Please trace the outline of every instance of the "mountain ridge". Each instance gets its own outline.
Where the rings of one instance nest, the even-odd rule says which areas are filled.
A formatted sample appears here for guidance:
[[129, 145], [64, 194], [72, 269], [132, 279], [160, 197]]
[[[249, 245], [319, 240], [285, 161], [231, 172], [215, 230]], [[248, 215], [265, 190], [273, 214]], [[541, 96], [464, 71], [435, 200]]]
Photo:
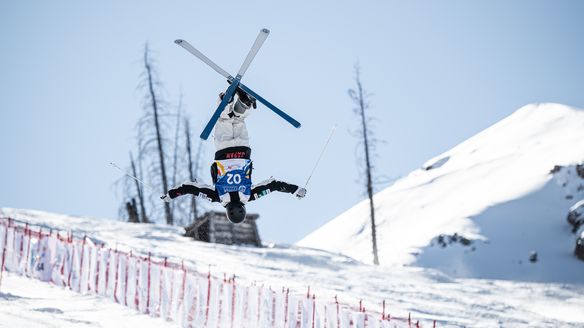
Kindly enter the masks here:
[[[559, 104], [545, 103], [524, 106], [509, 116], [455, 146], [451, 149], [425, 162], [422, 168], [415, 170], [389, 187], [375, 194], [376, 214], [380, 263], [406, 265], [417, 264], [417, 257], [440, 235], [458, 235], [471, 240], [487, 242], [494, 237], [484, 235], [474, 218], [494, 207], [528, 196], [544, 188], [555, 176], [550, 173], [554, 167], [575, 165], [584, 161], [584, 111]], [[367, 201], [362, 201], [296, 243], [300, 246], [319, 248], [344, 254], [368, 263], [372, 263], [369, 215], [367, 211]], [[564, 197], [559, 190], [553, 189], [554, 197], [564, 200], [552, 206], [565, 207], [563, 217], [557, 217], [557, 230], [567, 225], [564, 220], [573, 201]], [[584, 197], [580, 192], [573, 197]], [[552, 276], [537, 278], [545, 280]]]

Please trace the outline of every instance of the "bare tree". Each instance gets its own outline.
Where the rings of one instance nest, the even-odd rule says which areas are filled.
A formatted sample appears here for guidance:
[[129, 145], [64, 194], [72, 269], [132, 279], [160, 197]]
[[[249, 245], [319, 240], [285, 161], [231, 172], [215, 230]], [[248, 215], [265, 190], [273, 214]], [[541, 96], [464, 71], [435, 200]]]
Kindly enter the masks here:
[[[137, 171], [135, 161], [131, 152], [129, 153], [130, 159], [130, 168], [125, 170], [119, 169], [126, 173], [114, 182], [114, 187], [123, 193], [123, 200], [121, 205], [118, 210], [120, 218], [122, 220], [134, 223], [148, 223], [149, 221], [146, 215], [144, 200], [143, 186], [135, 179], [130, 177], [132, 176], [141, 181], [141, 175]], [[136, 203], [136, 196], [140, 202], [141, 211], [141, 218], [138, 212], [138, 207]], [[114, 167], [118, 167], [115, 164]]]
[[358, 64], [354, 64], [356, 89], [349, 89], [348, 92], [349, 96], [355, 104], [354, 112], [360, 119], [361, 124], [360, 129], [360, 138], [362, 142], [365, 162], [364, 165], [366, 190], [369, 200], [372, 239], [373, 261], [375, 265], [379, 265], [377, 242], [377, 236], [375, 216], [375, 209], [373, 195], [374, 190], [373, 186], [372, 161], [372, 154], [371, 149], [373, 140], [371, 137], [370, 126], [366, 111], [370, 110], [370, 104], [368, 100], [370, 96], [363, 88], [360, 76], [360, 68]]
[[[177, 186], [177, 179], [179, 160], [178, 161], [179, 141], [179, 137], [180, 125], [182, 110], [182, 101], [183, 97], [181, 92], [179, 99], [179, 102], [177, 110], [175, 129], [174, 144], [174, 148], [172, 162], [173, 163], [172, 170], [172, 186]], [[171, 211], [174, 218], [175, 215], [175, 210], [176, 206], [171, 206]]]
[[[189, 177], [192, 182], [197, 180], [200, 163], [201, 154], [202, 146], [201, 140], [199, 140], [199, 144], [197, 150], [194, 162], [193, 161], [192, 150], [190, 126], [189, 120], [185, 118], [184, 122], [185, 130], [186, 150], [188, 166]], [[193, 222], [198, 219], [198, 214], [197, 199], [193, 195], [191, 202], [191, 211], [190, 216]]]
[[[133, 179], [129, 179], [135, 183], [136, 191], [140, 205], [140, 212], [139, 219], [140, 217], [140, 222], [145, 223], [149, 223], [148, 216], [147, 218], [146, 212], [143, 189], [139, 182]], [[130, 159], [132, 171], [132, 174], [139, 179], [142, 180], [142, 172], [138, 174], [133, 156], [130, 151]], [[134, 198], [132, 198], [133, 205], [136, 207]]]
[[128, 222], [135, 223], [139, 223], [138, 213], [137, 212], [135, 199], [133, 198], [132, 197], [131, 201], [126, 202], [126, 209], [128, 216]]
[[[145, 73], [143, 86], [146, 88], [146, 99], [145, 103], [146, 115], [140, 120], [139, 124], [140, 138], [146, 138], [141, 151], [145, 154], [150, 154], [149, 147], [152, 146], [157, 158], [152, 164], [150, 173], [152, 173], [159, 178], [162, 185], [161, 191], [163, 194], [167, 192], [168, 186], [167, 172], [165, 162], [164, 142], [162, 130], [162, 120], [161, 116], [162, 106], [162, 101], [158, 98], [159, 93], [157, 88], [160, 84], [156, 81], [154, 69], [151, 62], [147, 43], [144, 50], [144, 63]], [[174, 222], [169, 203], [165, 202], [164, 208], [166, 223], [172, 225]], [[150, 131], [154, 132], [150, 139], [141, 134], [146, 133]]]
[[[171, 204], [164, 203], [162, 208], [158, 193], [154, 192], [145, 197], [144, 186], [148, 187], [149, 191], [154, 191], [152, 186], [161, 185], [162, 193], [166, 193], [169, 187], [169, 182], [173, 185], [177, 185], [181, 179], [187, 179], [196, 180], [202, 148], [200, 142], [196, 154], [197, 159], [193, 160], [193, 148], [191, 144], [192, 137], [189, 128], [188, 119], [185, 118], [182, 93], [178, 102], [176, 115], [168, 113], [169, 104], [164, 101], [162, 84], [158, 80], [148, 46], [144, 47], [144, 71], [138, 88], [144, 92], [143, 113], [136, 126], [138, 150], [136, 159], [130, 152], [130, 166], [125, 177], [120, 179], [116, 184], [123, 186], [124, 200], [120, 209], [120, 216], [129, 220], [147, 222], [159, 220], [164, 214], [167, 224], [190, 224], [193, 218], [197, 218], [200, 209], [195, 199], [187, 198], [176, 200]], [[186, 138], [186, 150], [181, 131], [184, 119]], [[183, 152], [187, 154], [188, 158], [182, 157]], [[164, 152], [172, 147], [173, 151]], [[171, 138], [169, 131], [174, 131]]]

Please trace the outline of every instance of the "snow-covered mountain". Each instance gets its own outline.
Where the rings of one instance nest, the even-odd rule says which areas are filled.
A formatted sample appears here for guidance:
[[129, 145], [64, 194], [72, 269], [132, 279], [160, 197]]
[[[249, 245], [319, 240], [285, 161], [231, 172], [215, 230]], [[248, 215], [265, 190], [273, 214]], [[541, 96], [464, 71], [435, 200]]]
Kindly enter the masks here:
[[[576, 237], [565, 219], [570, 206], [584, 197], [584, 180], [576, 172], [575, 165], [584, 161], [584, 111], [557, 104], [533, 104], [521, 108], [508, 117], [448, 151], [432, 159], [391, 186], [375, 195], [376, 219], [380, 260], [381, 264], [411, 264], [440, 269], [452, 276], [538, 281], [584, 282], [584, 264], [573, 255]], [[301, 240], [298, 245], [342, 253], [368, 263], [372, 262], [372, 245], [368, 201], [363, 201]], [[533, 252], [537, 253], [537, 262], [529, 261]]]

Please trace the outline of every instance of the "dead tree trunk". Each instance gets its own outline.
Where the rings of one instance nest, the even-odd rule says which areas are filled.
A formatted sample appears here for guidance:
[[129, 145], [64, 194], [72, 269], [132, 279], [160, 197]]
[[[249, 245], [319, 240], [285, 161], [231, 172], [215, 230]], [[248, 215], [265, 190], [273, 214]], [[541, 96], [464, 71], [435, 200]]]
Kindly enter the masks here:
[[[197, 152], [195, 158], [195, 166], [193, 171], [191, 175], [193, 181], [197, 181], [201, 160], [201, 152], [203, 144], [202, 143], [202, 139], [198, 139], [198, 143]], [[193, 197], [192, 202], [193, 213], [193, 217], [195, 220], [199, 217], [198, 212], [199, 209], [197, 205], [197, 201], [196, 197]]]
[[[148, 48], [146, 45], [144, 56], [144, 61], [148, 82], [148, 89], [150, 97], [153, 114], [155, 129], [159, 161], [160, 174], [162, 182], [162, 193], [165, 194], [168, 190], [168, 184], [164, 157], [165, 159], [159, 118], [159, 105], [156, 97], [156, 93], [154, 89], [154, 85], [151, 66], [148, 57]], [[171, 211], [169, 202], [164, 202], [166, 223], [173, 226], [173, 217]]]
[[[146, 214], [143, 191], [141, 186], [137, 180], [132, 180], [134, 181], [140, 205], [140, 222], [145, 223], [149, 223], [149, 221], [146, 215]], [[137, 174], [136, 166], [131, 152], [130, 151], [130, 156], [132, 172], [134, 176], [140, 178], [138, 179], [142, 179], [141, 175]]]
[[[178, 159], [179, 139], [180, 124], [182, 109], [182, 92], [179, 99], [179, 103], [177, 113], [177, 118], [175, 127], [174, 146], [173, 156], [172, 181], [172, 186], [177, 186]], [[171, 205], [171, 211], [173, 218], [175, 214], [175, 207]]]
[[[146, 215], [146, 207], [144, 204], [144, 193], [142, 190], [142, 185], [141, 187], [137, 180], [133, 180], [135, 185], [136, 185], [136, 192], [138, 195], [138, 200], [140, 203], [140, 221], [143, 223], [148, 223], [148, 218]], [[138, 173], [136, 170], [136, 165], [134, 162], [134, 157], [132, 156], [132, 152], [130, 152], [130, 163], [132, 166], [132, 174], [140, 179], [142, 179], [142, 177], [138, 175]]]
[[[143, 159], [143, 139], [143, 135], [139, 132], [138, 139], [138, 149], [139, 153], [136, 159], [137, 163], [137, 171], [138, 175], [137, 175], [140, 179], [144, 180]], [[147, 214], [146, 209], [147, 208], [146, 203], [144, 199], [144, 190], [143, 186], [139, 184], [141, 187], [142, 194], [141, 203], [141, 210], [143, 214], [141, 220], [142, 218], [142, 223], [150, 223], [150, 220]]]
[[370, 145], [370, 132], [368, 128], [368, 122], [366, 114], [366, 110], [370, 107], [366, 99], [367, 95], [362, 86], [360, 78], [360, 70], [358, 65], [355, 65], [355, 81], [357, 86], [357, 90], [349, 90], [349, 95], [358, 107], [354, 109], [356, 113], [360, 118], [361, 126], [361, 135], [365, 159], [365, 167], [366, 189], [369, 200], [370, 215], [371, 221], [372, 246], [373, 254], [373, 261], [375, 265], [379, 265], [377, 242], [377, 236], [375, 216], [375, 209], [373, 195], [373, 188], [372, 169]]
[[135, 199], [133, 198], [132, 197], [131, 201], [126, 202], [126, 210], [128, 214], [128, 222], [135, 223], [139, 223], [138, 213], [137, 212]]
[[[189, 177], [191, 181], [196, 181], [199, 167], [201, 148], [201, 144], [199, 141], [199, 147], [198, 147], [195, 161], [193, 164], [192, 151], [190, 125], [188, 119], [184, 119], [185, 131], [186, 146], [188, 165]], [[192, 197], [191, 210], [191, 215], [193, 222], [197, 220], [198, 216], [197, 200], [196, 197]]]

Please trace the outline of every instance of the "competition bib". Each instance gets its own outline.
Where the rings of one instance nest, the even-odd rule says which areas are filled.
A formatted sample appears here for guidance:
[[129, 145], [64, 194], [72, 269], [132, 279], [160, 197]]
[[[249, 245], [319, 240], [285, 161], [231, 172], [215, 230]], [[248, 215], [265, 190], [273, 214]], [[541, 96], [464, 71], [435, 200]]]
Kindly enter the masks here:
[[215, 185], [217, 191], [220, 197], [231, 192], [239, 192], [244, 199], [247, 200], [251, 194], [251, 160], [247, 159], [229, 159], [225, 160], [216, 160], [217, 168], [217, 181]]

